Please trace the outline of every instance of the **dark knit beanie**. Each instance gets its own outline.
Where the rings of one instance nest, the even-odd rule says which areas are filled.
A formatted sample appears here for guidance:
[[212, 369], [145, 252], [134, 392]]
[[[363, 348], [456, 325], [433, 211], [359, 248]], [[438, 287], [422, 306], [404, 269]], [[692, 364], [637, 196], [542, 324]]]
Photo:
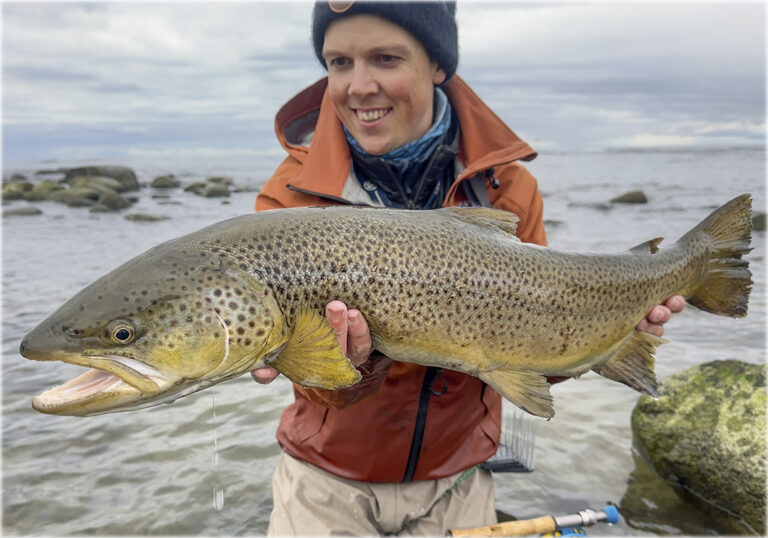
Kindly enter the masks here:
[[419, 2], [349, 1], [322, 1], [315, 4], [313, 12], [312, 38], [315, 52], [322, 65], [328, 69], [322, 56], [322, 51], [326, 29], [334, 21], [351, 15], [367, 14], [380, 16], [402, 27], [412, 34], [424, 47], [431, 60], [435, 61], [446, 73], [446, 81], [452, 77], [456, 70], [458, 61], [458, 51], [457, 28], [455, 18], [456, 1], [446, 1], [432, 0]]

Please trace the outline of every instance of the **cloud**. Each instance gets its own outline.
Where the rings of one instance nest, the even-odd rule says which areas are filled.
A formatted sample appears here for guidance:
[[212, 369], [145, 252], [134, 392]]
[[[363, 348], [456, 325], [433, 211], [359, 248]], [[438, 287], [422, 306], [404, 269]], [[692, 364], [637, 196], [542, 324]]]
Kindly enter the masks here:
[[[272, 133], [273, 117], [284, 101], [325, 73], [314, 56], [310, 40], [311, 2], [165, 2], [54, 3], [16, 2], [3, 4], [3, 146], [5, 158], [42, 158], [78, 147], [100, 152], [159, 151], [167, 148], [219, 148], [260, 144], [259, 151], [278, 147]], [[460, 42], [459, 73], [513, 129], [539, 149], [602, 148], [624, 144], [671, 143], [712, 144], [726, 140], [740, 144], [765, 144], [765, 6], [759, 3], [591, 2], [459, 2], [457, 8]]]

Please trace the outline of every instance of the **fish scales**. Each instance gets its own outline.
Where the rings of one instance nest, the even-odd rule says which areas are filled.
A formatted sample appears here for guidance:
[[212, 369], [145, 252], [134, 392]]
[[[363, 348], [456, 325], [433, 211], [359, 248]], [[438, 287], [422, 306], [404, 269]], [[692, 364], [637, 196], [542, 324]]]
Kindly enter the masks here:
[[36, 408], [52, 413], [89, 414], [146, 406], [172, 400], [251, 369], [271, 365], [303, 386], [331, 389], [354, 385], [360, 375], [343, 355], [322, 312], [326, 303], [337, 298], [366, 315], [376, 349], [396, 360], [453, 369], [478, 376], [518, 406], [540, 416], [553, 416], [552, 402], [544, 375], [579, 375], [591, 369], [642, 392], [654, 392], [653, 351], [661, 340], [633, 329], [652, 307], [675, 293], [685, 293], [691, 304], [718, 314], [744, 316], [752, 278], [741, 256], [749, 251], [750, 197], [744, 194], [725, 205], [669, 248], [658, 250], [658, 238], [619, 255], [568, 253], [522, 243], [514, 235], [517, 216], [483, 207], [416, 211], [346, 207], [286, 209], [236, 217], [162, 244], [126, 263], [73, 297], [26, 337], [20, 352], [37, 360], [60, 360], [104, 370], [121, 382], [110, 395], [89, 392], [78, 380], [36, 398]]

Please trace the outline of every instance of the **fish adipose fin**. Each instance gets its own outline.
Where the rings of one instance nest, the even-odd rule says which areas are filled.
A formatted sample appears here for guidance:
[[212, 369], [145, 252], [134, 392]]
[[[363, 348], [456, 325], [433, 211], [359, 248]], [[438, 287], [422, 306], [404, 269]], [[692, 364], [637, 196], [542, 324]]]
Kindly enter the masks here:
[[448, 213], [459, 220], [470, 224], [497, 231], [501, 231], [516, 238], [517, 223], [519, 222], [519, 217], [513, 213], [506, 211], [496, 209], [479, 207], [449, 207], [436, 210], [443, 212]]
[[750, 245], [752, 228], [751, 213], [751, 195], [745, 194], [730, 201], [715, 211], [677, 242], [681, 243], [700, 241], [703, 233], [708, 244], [709, 260], [701, 279], [684, 292], [688, 303], [710, 313], [733, 317], [744, 317], [747, 313], [748, 299], [752, 286], [751, 273], [748, 268], [748, 262], [741, 257], [751, 251]]
[[548, 419], [553, 417], [555, 413], [549, 384], [544, 376], [535, 372], [504, 369], [499, 369], [491, 371], [481, 372], [478, 377], [508, 400], [528, 413]]
[[654, 371], [654, 354], [656, 346], [668, 342], [668, 340], [635, 329], [621, 341], [609, 360], [593, 370], [601, 375], [624, 384], [638, 391], [657, 397], [657, 383]]
[[270, 364], [293, 382], [305, 387], [335, 390], [352, 386], [361, 379], [361, 375], [344, 354], [339, 345], [334, 331], [326, 319], [316, 311], [307, 309], [298, 313], [293, 333], [280, 353]]

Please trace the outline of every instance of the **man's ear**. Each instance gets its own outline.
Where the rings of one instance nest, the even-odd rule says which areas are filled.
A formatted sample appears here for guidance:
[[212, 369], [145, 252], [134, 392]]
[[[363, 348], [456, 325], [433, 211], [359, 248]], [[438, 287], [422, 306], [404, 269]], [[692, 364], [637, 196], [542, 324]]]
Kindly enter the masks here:
[[435, 71], [433, 75], [433, 82], [436, 87], [446, 81], [446, 76], [447, 76], [445, 72], [438, 64]]

